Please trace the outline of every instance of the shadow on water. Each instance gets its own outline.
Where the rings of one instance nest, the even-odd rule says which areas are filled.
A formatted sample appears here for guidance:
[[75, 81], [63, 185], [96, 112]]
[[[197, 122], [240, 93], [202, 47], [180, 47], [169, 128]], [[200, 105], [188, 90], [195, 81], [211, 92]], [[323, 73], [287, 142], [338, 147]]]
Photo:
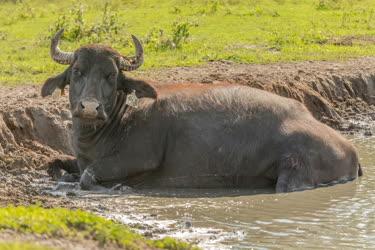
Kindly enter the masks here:
[[100, 191], [85, 191], [80, 189], [79, 183], [56, 182], [54, 183], [50, 183], [49, 187], [45, 189], [45, 192], [52, 195], [57, 196], [86, 197], [86, 196], [93, 197], [99, 197], [103, 199], [129, 195], [138, 196], [146, 198], [148, 197], [161, 198], [203, 198], [232, 197], [256, 195], [267, 194], [275, 194], [274, 188], [264, 189], [237, 189], [233, 188], [225, 189], [190, 189], [180, 188], [150, 189], [135, 189], [125, 186], [118, 187], [115, 189], [108, 188]]
[[231, 197], [246, 196], [250, 195], [271, 194], [275, 194], [274, 189], [260, 189], [256, 190], [246, 189], [155, 189], [149, 189], [135, 190], [135, 193], [138, 195], [153, 197], [165, 198], [169, 198], [173, 197], [178, 198], [206, 198]]

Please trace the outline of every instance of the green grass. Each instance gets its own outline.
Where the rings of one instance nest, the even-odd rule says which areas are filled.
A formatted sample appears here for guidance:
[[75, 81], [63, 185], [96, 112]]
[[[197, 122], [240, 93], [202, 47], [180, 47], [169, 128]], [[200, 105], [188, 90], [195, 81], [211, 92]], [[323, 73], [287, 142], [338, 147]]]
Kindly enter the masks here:
[[0, 243], [0, 250], [53, 250], [57, 248], [46, 247], [48, 246], [43, 246], [31, 243], [13, 242], [11, 243]]
[[[171, 238], [165, 238], [161, 240], [149, 240], [134, 232], [126, 226], [90, 213], [79, 210], [70, 210], [62, 208], [45, 209], [37, 206], [25, 207], [14, 207], [10, 207], [0, 208], [0, 230], [7, 229], [22, 233], [41, 235], [57, 238], [92, 239], [98, 241], [99, 244], [103, 246], [107, 244], [115, 244], [126, 249], [143, 249], [147, 247], [151, 248], [183, 250], [186, 249], [199, 249], [186, 243], [180, 242]], [[7, 249], [5, 244], [0, 245], [0, 249]]]
[[74, 1], [70, 0], [58, 1], [37, 0], [9, 1], [2, 0], [0, 7], [0, 84], [14, 84], [41, 83], [48, 77], [61, 71], [64, 67], [53, 63], [49, 57], [49, 38], [54, 31], [61, 27], [67, 28], [62, 48], [67, 50], [76, 48], [83, 44], [94, 42], [99, 42], [111, 45], [125, 54], [133, 52], [129, 37], [131, 33], [136, 35], [142, 39], [146, 48], [146, 60], [143, 69], [162, 67], [197, 65], [220, 59], [249, 63], [263, 63], [306, 60], [341, 60], [358, 56], [375, 55], [375, 1], [371, 0], [163, 0], [116, 0], [108, 1], [90, 0]]

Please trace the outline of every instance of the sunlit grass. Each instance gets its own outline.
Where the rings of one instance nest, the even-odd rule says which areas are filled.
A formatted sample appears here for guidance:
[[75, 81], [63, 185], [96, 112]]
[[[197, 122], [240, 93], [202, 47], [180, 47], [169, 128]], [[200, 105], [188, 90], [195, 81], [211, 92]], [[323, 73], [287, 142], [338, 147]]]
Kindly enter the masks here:
[[[128, 249], [151, 249], [155, 248], [160, 249], [173, 249], [177, 250], [192, 249], [199, 249], [186, 243], [180, 242], [171, 238], [166, 238], [159, 240], [149, 240], [134, 232], [126, 226], [93, 214], [79, 210], [70, 210], [62, 208], [45, 209], [37, 206], [29, 207], [10, 207], [0, 208], [0, 232], [5, 229], [27, 234], [42, 235], [53, 238], [90, 239], [97, 241], [99, 245], [113, 244]], [[11, 249], [6, 247], [13, 246], [5, 243], [0, 245], [0, 249]], [[12, 245], [15, 247], [30, 247], [21, 243]], [[37, 249], [45, 249], [41, 247]]]
[[[130, 42], [130, 34], [135, 34], [144, 41], [146, 57], [144, 70], [161, 67], [198, 65], [215, 60], [228, 60], [249, 63], [264, 63], [309, 60], [341, 60], [354, 57], [374, 55], [375, 49], [375, 1], [371, 0], [163, 0], [115, 0], [107, 2], [107, 19], [103, 22], [103, 14], [106, 2], [97, 0], [92, 1], [84, 0], [79, 2], [70, 0], [62, 1], [26, 0], [21, 3], [4, 2], [0, 6], [0, 84], [14, 84], [41, 83], [48, 77], [61, 71], [63, 67], [52, 62], [49, 57], [49, 38], [55, 29], [59, 28], [58, 20], [62, 26], [69, 26], [62, 48], [72, 50], [83, 44], [97, 41], [111, 45], [125, 54], [132, 53], [133, 48]], [[171, 42], [176, 40], [176, 24], [185, 24], [187, 34], [176, 49]], [[80, 8], [83, 18], [78, 23], [76, 17]], [[84, 30], [75, 38], [75, 30]], [[102, 35], [100, 29], [111, 33]], [[349, 43], [340, 42], [349, 37]], [[90, 37], [84, 36], [90, 32]]]
[[28, 242], [1, 242], [0, 245], [0, 250], [53, 250], [58, 249], [53, 247], [45, 246]]

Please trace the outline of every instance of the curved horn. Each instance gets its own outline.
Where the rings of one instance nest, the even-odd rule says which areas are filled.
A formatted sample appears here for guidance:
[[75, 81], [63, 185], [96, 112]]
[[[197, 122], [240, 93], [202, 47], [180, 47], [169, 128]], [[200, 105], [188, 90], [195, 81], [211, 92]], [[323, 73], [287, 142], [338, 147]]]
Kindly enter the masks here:
[[137, 69], [138, 68], [142, 65], [144, 60], [143, 55], [143, 48], [141, 43], [138, 39], [138, 38], [133, 35], [132, 36], [133, 42], [135, 46], [135, 56], [133, 57], [126, 57], [122, 56], [120, 59], [119, 66], [120, 70], [128, 71], [132, 71]]
[[74, 58], [74, 53], [72, 52], [65, 52], [60, 50], [58, 46], [59, 44], [60, 39], [64, 31], [64, 29], [59, 30], [52, 39], [51, 42], [50, 53], [53, 60], [61, 64], [70, 64], [73, 62]]

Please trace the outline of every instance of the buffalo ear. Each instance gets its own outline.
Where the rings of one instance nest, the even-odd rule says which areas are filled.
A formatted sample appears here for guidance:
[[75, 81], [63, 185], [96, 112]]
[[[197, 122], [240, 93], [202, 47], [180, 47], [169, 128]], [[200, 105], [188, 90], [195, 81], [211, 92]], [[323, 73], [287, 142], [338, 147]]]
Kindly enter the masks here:
[[67, 70], [60, 74], [54, 77], [52, 77], [47, 79], [42, 87], [41, 94], [42, 97], [45, 97], [52, 94], [56, 89], [57, 88], [61, 89], [63, 91], [66, 85], [69, 84], [69, 76], [70, 68], [67, 69]]
[[125, 76], [121, 75], [121, 76], [118, 83], [118, 90], [122, 90], [126, 92], [127, 93], [131, 93], [135, 89], [135, 93], [138, 98], [146, 97], [156, 99], [157, 97], [157, 92], [155, 88], [151, 85], [148, 83], [144, 81], [125, 77]]

